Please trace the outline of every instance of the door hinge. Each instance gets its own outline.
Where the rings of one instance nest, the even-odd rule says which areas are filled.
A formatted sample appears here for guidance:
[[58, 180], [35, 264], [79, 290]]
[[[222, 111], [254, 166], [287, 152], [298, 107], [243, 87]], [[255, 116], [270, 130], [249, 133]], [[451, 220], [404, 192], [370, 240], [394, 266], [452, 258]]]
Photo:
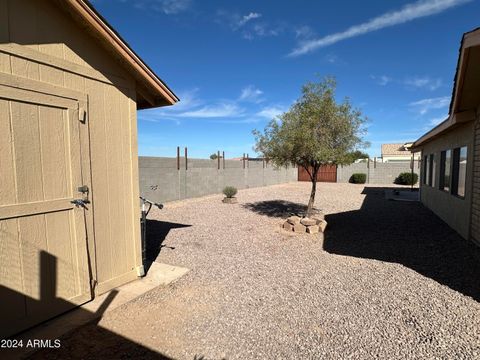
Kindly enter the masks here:
[[86, 111], [83, 107], [79, 107], [78, 112], [79, 117], [79, 121], [84, 124], [86, 123], [87, 116], [86, 115]]

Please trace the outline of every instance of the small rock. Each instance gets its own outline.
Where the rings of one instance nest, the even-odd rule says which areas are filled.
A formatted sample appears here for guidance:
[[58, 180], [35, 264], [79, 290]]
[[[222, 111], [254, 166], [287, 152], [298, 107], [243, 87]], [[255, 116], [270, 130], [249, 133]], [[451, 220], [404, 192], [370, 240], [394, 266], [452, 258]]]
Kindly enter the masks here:
[[225, 197], [222, 201], [223, 203], [234, 204], [238, 203], [238, 201], [236, 197], [232, 197], [232, 198]]
[[300, 223], [306, 226], [310, 226], [315, 225], [317, 224], [317, 220], [312, 218], [310, 218], [306, 217], [302, 219], [301, 218]]
[[322, 212], [317, 213], [310, 216], [310, 218], [317, 220], [324, 220], [325, 216]]
[[287, 231], [291, 231], [290, 232], [294, 230], [294, 225], [290, 224], [287, 220], [283, 225], [283, 229]]
[[294, 232], [298, 232], [301, 233], [301, 232], [305, 233], [306, 231], [306, 226], [305, 226], [300, 223], [298, 223], [294, 225]]
[[287, 222], [288, 222], [293, 225], [300, 223], [301, 218], [297, 216], [289, 216], [291, 217], [287, 218]]
[[322, 233], [326, 231], [325, 230], [327, 226], [327, 222], [325, 220], [321, 220], [318, 225], [319, 227], [319, 229]]
[[311, 234], [315, 234], [319, 232], [320, 230], [319, 226], [317, 225], [311, 225], [313, 226], [308, 226], [306, 230], [307, 233]]

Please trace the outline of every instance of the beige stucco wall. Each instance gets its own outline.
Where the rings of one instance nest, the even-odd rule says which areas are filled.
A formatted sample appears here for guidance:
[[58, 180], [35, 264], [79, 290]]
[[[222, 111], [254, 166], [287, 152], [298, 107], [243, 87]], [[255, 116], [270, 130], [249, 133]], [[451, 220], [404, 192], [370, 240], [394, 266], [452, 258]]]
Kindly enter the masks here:
[[[434, 140], [425, 144], [422, 148], [422, 156], [428, 155], [433, 153], [435, 157], [435, 172], [434, 187], [423, 184], [423, 179], [424, 173], [422, 170], [421, 193], [421, 202], [430, 209], [463, 237], [469, 239], [470, 213], [472, 198], [472, 185], [473, 163], [474, 147], [473, 149], [474, 131], [474, 123], [470, 122]], [[455, 148], [464, 146], [467, 146], [467, 158], [466, 193], [465, 198], [460, 198], [438, 188], [440, 177], [440, 155], [441, 151]]]
[[26, 79], [80, 92], [88, 97], [87, 124], [89, 128], [90, 157], [93, 202], [88, 214], [93, 214], [93, 224], [89, 229], [89, 249], [94, 251], [92, 258], [94, 279], [97, 283], [96, 292], [101, 293], [137, 277], [137, 266], [141, 265], [141, 252], [138, 205], [138, 175], [136, 97], [136, 83], [129, 74], [111, 54], [98, 45], [98, 40], [92, 37], [66, 12], [59, 7], [57, 2], [46, 0], [0, 0], [0, 72]]

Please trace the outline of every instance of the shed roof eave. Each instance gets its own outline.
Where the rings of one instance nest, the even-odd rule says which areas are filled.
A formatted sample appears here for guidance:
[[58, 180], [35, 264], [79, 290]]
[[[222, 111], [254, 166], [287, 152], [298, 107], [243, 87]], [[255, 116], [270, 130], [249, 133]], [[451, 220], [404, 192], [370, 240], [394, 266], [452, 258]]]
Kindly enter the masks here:
[[82, 24], [102, 39], [114, 53], [126, 63], [134, 78], [142, 84], [145, 90], [150, 93], [150, 97], [156, 100], [151, 106], [144, 105], [142, 108], [172, 105], [180, 100], [174, 93], [132, 49], [96, 10], [88, 0], [65, 0], [60, 3], [68, 5], [70, 10], [72, 11], [83, 20]]

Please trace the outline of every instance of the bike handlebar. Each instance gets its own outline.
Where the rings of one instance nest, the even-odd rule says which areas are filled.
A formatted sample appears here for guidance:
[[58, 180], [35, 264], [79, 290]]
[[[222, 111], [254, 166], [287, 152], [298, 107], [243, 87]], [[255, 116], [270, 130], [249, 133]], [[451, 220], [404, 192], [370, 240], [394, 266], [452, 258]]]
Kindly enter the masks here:
[[163, 208], [163, 204], [153, 202], [141, 196], [140, 195], [140, 199], [141, 199], [143, 203], [148, 203], [148, 204], [156, 206], [158, 209], [162, 209]]

